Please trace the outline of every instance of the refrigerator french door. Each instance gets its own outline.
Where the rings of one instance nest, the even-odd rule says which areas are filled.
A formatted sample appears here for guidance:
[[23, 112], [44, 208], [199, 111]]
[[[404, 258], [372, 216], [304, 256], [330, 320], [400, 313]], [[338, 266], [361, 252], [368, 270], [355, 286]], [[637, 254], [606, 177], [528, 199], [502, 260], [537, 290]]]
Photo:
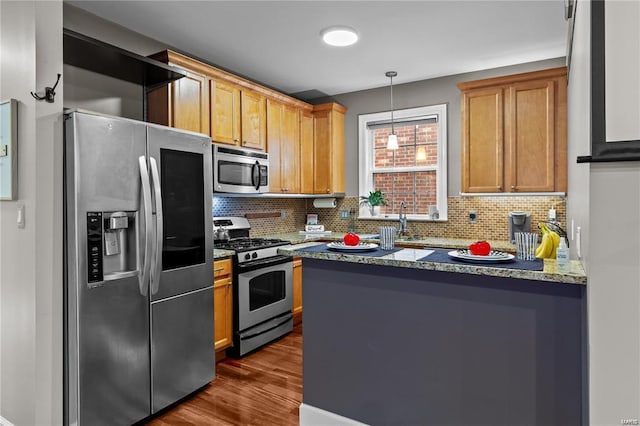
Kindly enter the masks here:
[[84, 425], [128, 425], [143, 419], [210, 382], [214, 377], [212, 244], [211, 209], [211, 150], [209, 137], [136, 121], [84, 112], [72, 112], [65, 117], [65, 423]]

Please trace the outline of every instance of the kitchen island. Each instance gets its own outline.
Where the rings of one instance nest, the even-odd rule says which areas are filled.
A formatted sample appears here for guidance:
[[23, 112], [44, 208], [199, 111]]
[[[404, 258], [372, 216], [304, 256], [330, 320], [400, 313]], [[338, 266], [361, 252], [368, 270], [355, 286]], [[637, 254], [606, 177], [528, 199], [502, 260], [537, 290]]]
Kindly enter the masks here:
[[303, 257], [304, 311], [303, 403], [300, 410], [301, 424], [346, 422], [353, 420], [369, 424], [530, 425], [577, 425], [586, 423], [586, 279], [579, 262], [572, 262], [570, 273], [556, 273], [555, 262], [546, 262], [543, 271], [521, 270], [480, 265], [430, 262], [422, 249], [405, 249], [380, 257], [369, 257], [366, 253], [350, 254], [306, 251], [308, 247], [319, 243], [306, 243], [279, 250], [283, 254]]

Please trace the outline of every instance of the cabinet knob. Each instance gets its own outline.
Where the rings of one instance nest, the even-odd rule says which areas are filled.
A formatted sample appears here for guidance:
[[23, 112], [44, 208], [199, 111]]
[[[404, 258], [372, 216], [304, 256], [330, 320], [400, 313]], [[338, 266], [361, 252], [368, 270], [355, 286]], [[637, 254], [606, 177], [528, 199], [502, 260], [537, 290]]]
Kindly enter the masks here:
[[517, 188], [517, 186], [516, 185], [512, 185], [511, 188], [511, 189], [516, 190]]
[[497, 188], [498, 190], [502, 190], [502, 186], [500, 185], [498, 185]]
[[245, 146], [247, 145], [247, 141], [246, 140], [242, 142], [242, 145]]
[[326, 189], [326, 193], [330, 193], [332, 191], [330, 189]]
[[236, 143], [239, 142], [239, 139], [235, 138], [237, 139], [234, 139], [235, 144]]

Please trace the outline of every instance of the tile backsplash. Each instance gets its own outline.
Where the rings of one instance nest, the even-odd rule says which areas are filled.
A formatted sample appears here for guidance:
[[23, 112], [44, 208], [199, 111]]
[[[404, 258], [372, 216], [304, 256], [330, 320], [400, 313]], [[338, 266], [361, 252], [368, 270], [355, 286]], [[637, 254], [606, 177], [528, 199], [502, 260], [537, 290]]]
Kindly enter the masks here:
[[[536, 231], [536, 225], [539, 221], [546, 220], [548, 210], [552, 207], [556, 209], [557, 219], [566, 230], [566, 209], [565, 198], [560, 196], [456, 196], [448, 198], [448, 221], [409, 221], [407, 227], [409, 235], [431, 237], [481, 239], [504, 241], [508, 240], [508, 212], [513, 211], [523, 211], [531, 213], [532, 230]], [[313, 207], [313, 199], [275, 198], [236, 198], [215, 196], [213, 206], [214, 216], [243, 216], [247, 213], [264, 213], [266, 217], [280, 213], [280, 217], [268, 217], [249, 220], [252, 227], [251, 236], [258, 236], [303, 230], [307, 213], [318, 213], [319, 223], [324, 225], [325, 229], [340, 233], [347, 232], [350, 220], [340, 218], [340, 211], [358, 210], [358, 197], [337, 198], [337, 208], [328, 208], [318, 209]], [[356, 228], [358, 233], [377, 233], [380, 226], [390, 225], [397, 226], [397, 220], [377, 220], [357, 219]], [[477, 222], [469, 223], [468, 215], [470, 210], [477, 211]]]

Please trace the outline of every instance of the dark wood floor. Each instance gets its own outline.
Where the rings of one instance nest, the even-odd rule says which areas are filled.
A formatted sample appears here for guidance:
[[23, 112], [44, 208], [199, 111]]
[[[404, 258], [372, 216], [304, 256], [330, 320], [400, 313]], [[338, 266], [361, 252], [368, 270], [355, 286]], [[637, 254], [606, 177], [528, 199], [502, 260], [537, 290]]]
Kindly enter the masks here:
[[302, 325], [298, 325], [290, 334], [250, 355], [240, 359], [228, 358], [218, 363], [216, 369], [216, 379], [206, 388], [150, 420], [148, 424], [153, 426], [182, 425], [299, 425], [299, 406], [302, 400]]

